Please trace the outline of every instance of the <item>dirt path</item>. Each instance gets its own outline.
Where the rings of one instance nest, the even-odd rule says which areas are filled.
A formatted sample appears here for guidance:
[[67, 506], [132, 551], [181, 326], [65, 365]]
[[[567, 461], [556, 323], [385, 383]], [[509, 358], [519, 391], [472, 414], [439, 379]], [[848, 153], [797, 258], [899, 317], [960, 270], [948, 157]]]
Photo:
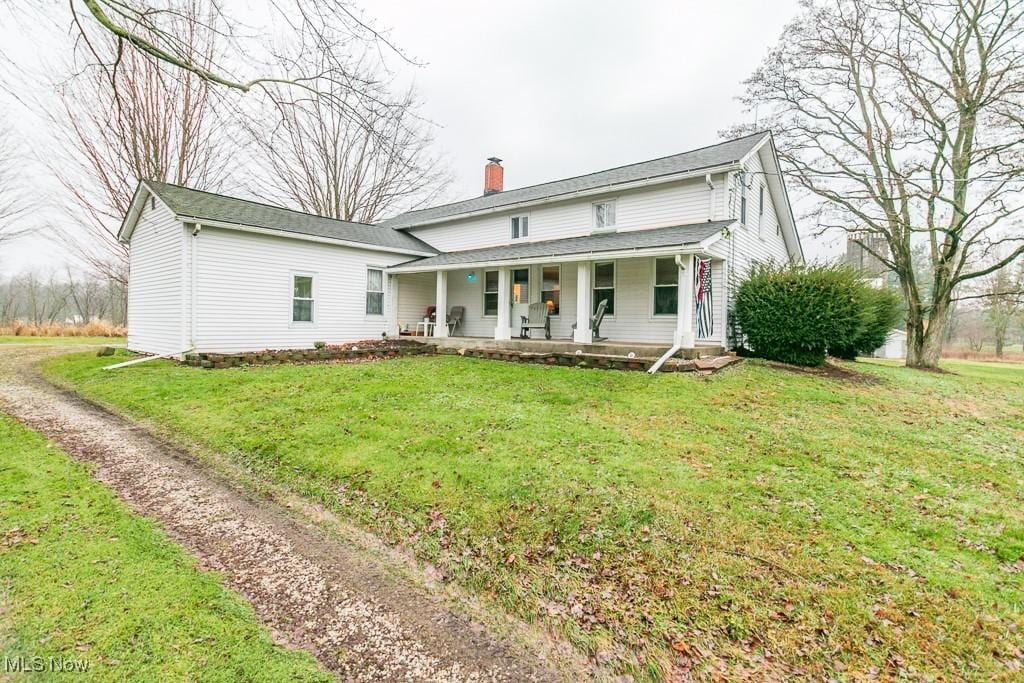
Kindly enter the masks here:
[[45, 383], [30, 367], [35, 360], [74, 349], [0, 345], [0, 409], [56, 441], [75, 458], [95, 463], [94, 476], [114, 490], [133, 509], [161, 523], [170, 536], [199, 558], [201, 566], [223, 572], [227, 583], [247, 599], [280, 643], [310, 650], [324, 666], [345, 680], [468, 681], [557, 680], [556, 674], [539, 653], [495, 636], [487, 627], [451, 610], [443, 597], [402, 578], [386, 558], [343, 541], [310, 524], [304, 524], [280, 505], [250, 496], [214, 474], [186, 453], [159, 440], [139, 427]]

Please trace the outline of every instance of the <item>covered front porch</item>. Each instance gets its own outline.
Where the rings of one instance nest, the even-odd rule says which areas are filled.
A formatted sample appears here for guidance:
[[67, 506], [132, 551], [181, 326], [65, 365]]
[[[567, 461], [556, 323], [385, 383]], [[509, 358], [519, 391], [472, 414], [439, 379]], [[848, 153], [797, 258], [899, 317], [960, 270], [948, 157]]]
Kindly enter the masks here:
[[[529, 347], [535, 350], [577, 348], [587, 346], [590, 353], [601, 352], [596, 345], [615, 346], [613, 352], [647, 357], [661, 355], [674, 346], [690, 352], [704, 348], [711, 354], [725, 347], [726, 261], [696, 249], [673, 253], [614, 255], [588, 254], [579, 258], [519, 263], [450, 264], [416, 271], [410, 265], [389, 270], [388, 334], [421, 334], [439, 341], [458, 336], [460, 345], [481, 348], [499, 341], [509, 348], [520, 342], [522, 317], [528, 317], [531, 304], [543, 304], [549, 317], [550, 341], [542, 328], [529, 329]], [[433, 309], [436, 321], [452, 320], [454, 324], [422, 324]], [[596, 330], [591, 327], [591, 317], [603, 308], [604, 313]], [[694, 274], [703, 267], [709, 271], [696, 284]], [[680, 310], [679, 301], [691, 303]], [[696, 293], [703, 286], [703, 299]]]

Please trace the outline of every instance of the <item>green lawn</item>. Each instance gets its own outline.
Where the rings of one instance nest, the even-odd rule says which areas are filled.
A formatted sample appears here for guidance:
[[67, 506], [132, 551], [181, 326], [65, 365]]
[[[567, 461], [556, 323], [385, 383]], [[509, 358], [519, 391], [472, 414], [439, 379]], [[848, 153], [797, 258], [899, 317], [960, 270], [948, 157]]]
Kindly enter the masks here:
[[[48, 666], [51, 658], [74, 661], [87, 668], [89, 681], [232, 681], [333, 680], [305, 653], [287, 651], [274, 645], [246, 602], [222, 586], [215, 575], [198, 571], [193, 560], [151, 523], [135, 515], [89, 475], [87, 469], [35, 434], [0, 414], [0, 658]], [[60, 675], [44, 671], [33, 675], [42, 680], [54, 680]]]
[[48, 344], [63, 345], [86, 344], [99, 344], [122, 345], [126, 342], [125, 337], [95, 337], [83, 336], [79, 337], [69, 336], [24, 336], [0, 335], [0, 344]]
[[757, 678], [785, 673], [856, 678], [868, 675], [983, 679], [1019, 677], [1024, 636], [1024, 366], [948, 363], [955, 374], [924, 373], [878, 363], [850, 365], [877, 380], [859, 383], [795, 374], [753, 361], [710, 378], [566, 369], [447, 357], [398, 360], [371, 364], [288, 366], [203, 372], [158, 361], [115, 372], [99, 372], [109, 360], [82, 354], [48, 362], [47, 369], [95, 399], [156, 424], [167, 433], [240, 463], [258, 476], [321, 501], [395, 544], [402, 544], [493, 604], [554, 627], [585, 650], [642, 679], [656, 679], [691, 668]]

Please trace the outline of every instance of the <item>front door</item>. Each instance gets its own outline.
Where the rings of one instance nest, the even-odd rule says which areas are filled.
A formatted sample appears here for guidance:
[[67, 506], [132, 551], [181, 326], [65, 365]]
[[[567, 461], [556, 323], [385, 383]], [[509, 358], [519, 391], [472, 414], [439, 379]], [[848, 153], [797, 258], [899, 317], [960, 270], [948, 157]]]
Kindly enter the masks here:
[[515, 269], [512, 271], [511, 286], [511, 302], [512, 306], [511, 317], [511, 326], [516, 333], [518, 333], [521, 321], [520, 316], [528, 316], [528, 312], [530, 300], [529, 283], [529, 268]]

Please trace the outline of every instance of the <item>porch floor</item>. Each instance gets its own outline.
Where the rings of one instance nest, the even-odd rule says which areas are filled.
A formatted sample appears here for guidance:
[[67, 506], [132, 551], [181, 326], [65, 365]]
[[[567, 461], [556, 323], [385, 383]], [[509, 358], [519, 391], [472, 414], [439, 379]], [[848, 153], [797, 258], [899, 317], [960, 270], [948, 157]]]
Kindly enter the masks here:
[[[524, 339], [516, 338], [500, 341], [485, 337], [470, 337], [458, 336], [446, 338], [420, 337], [405, 337], [422, 343], [434, 345], [440, 348], [471, 349], [533, 353], [573, 353], [579, 351], [585, 354], [613, 356], [628, 356], [631, 352], [638, 359], [657, 359], [671, 348], [670, 344], [651, 342], [642, 342], [607, 340], [590, 344], [580, 344], [564, 339]], [[679, 355], [684, 358], [693, 358], [721, 355], [724, 351], [721, 346], [713, 343], [706, 344], [698, 343], [694, 349], [683, 349]]]

